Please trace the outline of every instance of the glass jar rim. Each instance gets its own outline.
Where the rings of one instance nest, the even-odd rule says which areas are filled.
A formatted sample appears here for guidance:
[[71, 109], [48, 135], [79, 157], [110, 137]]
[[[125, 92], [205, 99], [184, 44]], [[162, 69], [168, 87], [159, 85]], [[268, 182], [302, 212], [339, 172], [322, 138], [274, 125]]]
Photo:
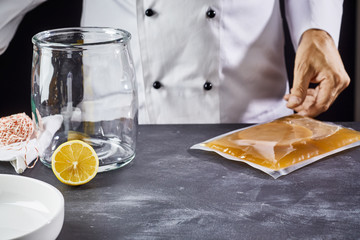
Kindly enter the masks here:
[[[43, 31], [36, 34], [32, 37], [32, 44], [42, 47], [58, 48], [81, 47], [101, 45], [115, 43], [120, 43], [127, 44], [131, 38], [131, 34], [127, 31], [122, 29], [106, 27], [72, 27], [68, 28], [61, 28]], [[48, 40], [49, 37], [54, 36], [58, 36], [72, 33], [94, 33], [107, 35], [112, 37], [108, 39], [99, 41], [94, 41], [82, 43], [67, 43], [52, 41]]]

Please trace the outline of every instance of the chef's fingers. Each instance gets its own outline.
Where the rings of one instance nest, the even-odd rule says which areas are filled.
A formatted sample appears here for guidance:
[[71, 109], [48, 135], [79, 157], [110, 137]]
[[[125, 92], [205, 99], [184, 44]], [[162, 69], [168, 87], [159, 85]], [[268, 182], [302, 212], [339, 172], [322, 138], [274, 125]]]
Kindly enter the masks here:
[[287, 107], [293, 109], [301, 105], [305, 99], [307, 92], [308, 87], [309, 89], [309, 84], [313, 78], [315, 78], [317, 73], [316, 70], [318, 70], [314, 67], [313, 58], [311, 58], [311, 50], [310, 52], [311, 47], [309, 42], [313, 40], [309, 40], [305, 37], [301, 41], [295, 57], [294, 72], [293, 85], [290, 91], [290, 95], [287, 98]]
[[291, 90], [289, 95], [287, 97], [287, 107], [293, 109], [298, 106], [302, 104], [305, 99], [308, 87], [311, 79], [314, 75], [314, 73], [305, 62], [302, 64], [300, 64], [295, 67], [294, 71], [294, 75], [293, 86]]
[[300, 115], [304, 115], [304, 111], [309, 108], [315, 104], [316, 97], [318, 90], [319, 89], [308, 88], [306, 96], [302, 104], [294, 108], [293, 110], [298, 113], [303, 113]]
[[[294, 72], [294, 82], [290, 94], [283, 98], [288, 101], [287, 106], [292, 109], [299, 112], [299, 108], [301, 114], [314, 117], [327, 110], [341, 92], [349, 85], [350, 79], [346, 72], [339, 53], [332, 38], [325, 32], [321, 30], [311, 29], [304, 33], [296, 54]], [[318, 84], [318, 92], [312, 97], [307, 95], [310, 82]], [[311, 107], [309, 103], [313, 100]], [[303, 104], [304, 100], [308, 103]], [[306, 100], [307, 96], [310, 97]]]
[[327, 111], [330, 106], [333, 102], [337, 96], [331, 85], [326, 83], [328, 82], [324, 82], [324, 83], [317, 86], [312, 97], [311, 102], [308, 103], [303, 105], [301, 111], [300, 108], [297, 112], [301, 115], [311, 117], [315, 117], [321, 113]]
[[290, 96], [290, 94], [285, 94], [283, 98], [284, 100], [288, 101]]
[[336, 99], [341, 92], [346, 88], [347, 84], [345, 82], [347, 81], [333, 79], [332, 80], [330, 76], [325, 78], [321, 79], [319, 84], [313, 92], [312, 95], [312, 104], [303, 104], [302, 108], [294, 110], [300, 114], [304, 116], [315, 117], [320, 114], [328, 110], [331, 105]]

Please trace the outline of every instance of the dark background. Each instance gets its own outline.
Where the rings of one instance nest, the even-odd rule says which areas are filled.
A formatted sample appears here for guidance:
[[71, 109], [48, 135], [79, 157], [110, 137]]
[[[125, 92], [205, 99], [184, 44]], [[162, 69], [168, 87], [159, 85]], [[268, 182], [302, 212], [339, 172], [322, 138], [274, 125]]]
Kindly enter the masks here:
[[[41, 31], [55, 28], [79, 26], [83, 1], [79, 0], [70, 1], [53, 0], [49, 0], [30, 12], [25, 16], [16, 33], [13, 40], [4, 54], [0, 56], [0, 78], [1, 82], [0, 93], [0, 117], [22, 112], [24, 112], [31, 116], [30, 100], [30, 86], [32, 55], [32, 48], [31, 37], [35, 34]], [[327, 112], [320, 115], [317, 119], [329, 121], [354, 121], [354, 99], [355, 62], [356, 10], [356, 0], [345, 0], [343, 19], [340, 37], [339, 50], [343, 60], [346, 69], [352, 81], [349, 87], [343, 92], [332, 106]], [[291, 83], [294, 57], [294, 53], [289, 36], [286, 33], [286, 38], [287, 42], [285, 47], [289, 78]], [[286, 21], [284, 25], [287, 33]]]
[[49, 0], [40, 5], [36, 8], [25, 15], [14, 37], [7, 50], [0, 57], [0, 78], [1, 82], [0, 93], [0, 116], [7, 116], [12, 114], [24, 112], [31, 117], [30, 93], [31, 95], [31, 77], [32, 55], [32, 44], [31, 40], [32, 36], [41, 31], [57, 28], [80, 26], [80, 22], [82, 9], [82, 0], [76, 0], [72, 1], [66, 0]]

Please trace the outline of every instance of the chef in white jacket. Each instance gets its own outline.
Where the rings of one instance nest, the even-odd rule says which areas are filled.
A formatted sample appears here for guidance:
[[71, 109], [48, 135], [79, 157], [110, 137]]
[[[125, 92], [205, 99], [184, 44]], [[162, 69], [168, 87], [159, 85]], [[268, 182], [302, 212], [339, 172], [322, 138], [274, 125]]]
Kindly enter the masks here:
[[[114, 27], [125, 29], [132, 34], [131, 44], [138, 86], [139, 124], [186, 123], [207, 123], [264, 122], [289, 114], [294, 110], [305, 116], [315, 116], [327, 110], [342, 90], [348, 86], [350, 80], [345, 70], [337, 49], [342, 15], [342, 0], [285, 0], [286, 17], [289, 25], [292, 41], [297, 52], [294, 73], [294, 84], [290, 92], [287, 79], [284, 56], [284, 36], [279, 1], [275, 0], [228, 1], [221, 0], [84, 0], [81, 25], [86, 26]], [[24, 14], [43, 0], [29, 0], [23, 1], [3, 0], [0, 7], [0, 52], [5, 50]], [[308, 89], [310, 82], [318, 84], [315, 89]]]

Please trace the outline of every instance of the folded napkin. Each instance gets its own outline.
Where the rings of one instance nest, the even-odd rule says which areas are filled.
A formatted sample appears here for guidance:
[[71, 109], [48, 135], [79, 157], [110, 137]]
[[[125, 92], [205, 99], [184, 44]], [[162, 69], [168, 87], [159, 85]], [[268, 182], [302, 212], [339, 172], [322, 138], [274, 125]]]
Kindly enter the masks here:
[[3, 161], [10, 162], [14, 168], [17, 173], [23, 173], [24, 171], [27, 167], [27, 165], [30, 165], [32, 161], [36, 159], [38, 156], [38, 151], [39, 147], [37, 139], [33, 139], [28, 142], [29, 143], [24, 142], [11, 144], [6, 146], [1, 146], [0, 149], [0, 161]]
[[64, 118], [60, 115], [55, 115], [51, 116], [42, 118], [42, 130], [37, 138], [30, 139], [28, 142], [23, 142], [15, 143], [4, 146], [0, 146], [0, 161], [10, 162], [14, 168], [16, 172], [20, 174], [24, 172], [29, 165], [36, 159], [40, 157], [44, 151], [49, 145], [53, 137], [56, 132], [60, 128]]

